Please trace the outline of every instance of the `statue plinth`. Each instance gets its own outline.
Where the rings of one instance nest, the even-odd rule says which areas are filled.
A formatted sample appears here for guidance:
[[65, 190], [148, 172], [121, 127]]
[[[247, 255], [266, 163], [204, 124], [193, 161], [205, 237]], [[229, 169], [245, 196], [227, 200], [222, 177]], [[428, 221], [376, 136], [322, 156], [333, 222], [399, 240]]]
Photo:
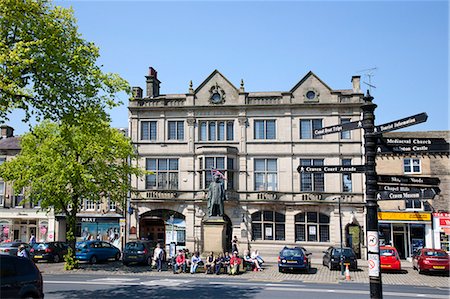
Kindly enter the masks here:
[[216, 254], [224, 252], [226, 246], [225, 242], [226, 230], [226, 221], [220, 216], [212, 216], [208, 218], [203, 222], [204, 230], [204, 252], [208, 253], [212, 251]]

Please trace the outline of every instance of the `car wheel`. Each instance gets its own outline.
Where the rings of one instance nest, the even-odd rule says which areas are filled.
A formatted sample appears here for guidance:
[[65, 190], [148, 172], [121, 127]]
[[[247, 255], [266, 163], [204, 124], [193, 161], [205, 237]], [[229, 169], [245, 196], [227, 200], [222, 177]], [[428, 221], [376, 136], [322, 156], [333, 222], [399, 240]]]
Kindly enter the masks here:
[[97, 258], [94, 254], [90, 259], [90, 261], [89, 259], [90, 264], [96, 264], [97, 262]]
[[332, 264], [331, 261], [329, 261], [328, 266], [329, 270], [333, 270]]
[[119, 261], [120, 259], [121, 254], [119, 253], [118, 252], [115, 256], [115, 261]]
[[61, 260], [60, 259], [59, 255], [55, 255], [53, 259], [54, 264], [55, 263], [57, 263]]
[[419, 264], [417, 267], [419, 274], [423, 274], [423, 270], [421, 268]]
[[278, 269], [280, 273], [283, 273], [284, 272], [283, 268], [279, 267], [279, 269]]

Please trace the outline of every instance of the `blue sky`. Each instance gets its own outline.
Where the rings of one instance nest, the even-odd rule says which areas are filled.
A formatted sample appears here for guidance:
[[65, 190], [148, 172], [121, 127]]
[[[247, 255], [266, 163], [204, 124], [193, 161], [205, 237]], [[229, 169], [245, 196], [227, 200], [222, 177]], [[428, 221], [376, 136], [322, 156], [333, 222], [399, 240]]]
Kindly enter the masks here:
[[[86, 40], [92, 41], [100, 47], [101, 57], [99, 61], [104, 71], [118, 73], [133, 86], [145, 87], [145, 77], [151, 65], [158, 71], [158, 77], [161, 82], [161, 93], [186, 93], [191, 79], [195, 88], [216, 68], [237, 87], [244, 78], [246, 91], [289, 91], [310, 69], [334, 90], [351, 88], [351, 75], [362, 75], [362, 81], [368, 82], [365, 69], [377, 68], [372, 74], [371, 83], [377, 87], [371, 91], [378, 106], [375, 121], [377, 125], [426, 111], [429, 117], [427, 122], [407, 128], [408, 131], [449, 130], [448, 82], [449, 10], [448, 1], [372, 1], [316, 1], [264, 2], [218, 1], [195, 2], [113, 1], [56, 1], [57, 5], [72, 6], [78, 19], [79, 31]], [[127, 97], [120, 95], [124, 105], [111, 111], [114, 127], [128, 127]], [[20, 122], [20, 113], [13, 113], [10, 118], [16, 134], [21, 134], [28, 130], [28, 126]]]

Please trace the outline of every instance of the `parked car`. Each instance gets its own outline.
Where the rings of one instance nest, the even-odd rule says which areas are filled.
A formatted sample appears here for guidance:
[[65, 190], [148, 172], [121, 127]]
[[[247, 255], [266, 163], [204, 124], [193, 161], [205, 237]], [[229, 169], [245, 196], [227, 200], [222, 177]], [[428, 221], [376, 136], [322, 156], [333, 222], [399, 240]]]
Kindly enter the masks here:
[[19, 241], [15, 241], [11, 242], [5, 242], [0, 244], [0, 254], [11, 255], [17, 256], [18, 247], [21, 245], [24, 245], [28, 255], [30, 254], [31, 246], [27, 243]]
[[119, 249], [110, 243], [108, 242], [95, 240], [91, 241], [84, 241], [76, 243], [76, 247], [75, 258], [81, 261], [87, 261], [92, 264], [98, 263], [96, 262], [100, 261], [105, 261], [113, 258], [117, 261], [121, 258], [121, 253]]
[[44, 260], [53, 262], [57, 263], [64, 260], [64, 256], [68, 251], [68, 244], [64, 242], [44, 242], [40, 243], [35, 243], [30, 251], [30, 257], [36, 262], [40, 260]]
[[36, 266], [30, 259], [26, 258], [9, 255], [0, 255], [0, 293], [2, 298], [34, 298], [39, 299], [44, 298], [43, 285], [43, 281], [42, 276], [39, 270]]
[[[340, 269], [341, 261], [340, 263], [341, 253], [341, 247], [336, 247], [330, 246], [327, 250], [322, 253], [324, 253], [323, 260], [323, 265], [328, 267], [331, 270], [336, 269]], [[342, 247], [342, 254], [343, 258], [344, 266], [348, 265], [350, 269], [357, 270], [358, 266], [357, 265], [357, 258], [355, 253], [353, 249], [348, 247]]]
[[401, 269], [401, 263], [398, 252], [395, 247], [389, 246], [380, 246], [380, 266], [381, 270], [394, 271], [400, 271]]
[[122, 260], [124, 265], [128, 265], [131, 263], [139, 263], [146, 264], [151, 266], [154, 249], [153, 242], [147, 241], [134, 241], [126, 243], [123, 253]]
[[424, 248], [417, 251], [417, 252], [413, 257], [413, 269], [417, 269], [421, 273], [428, 271], [436, 271], [449, 272], [450, 266], [450, 259], [448, 254], [444, 250], [438, 249], [434, 249]]
[[283, 272], [288, 269], [292, 270], [297, 269], [306, 270], [304, 271], [309, 272], [311, 267], [311, 262], [310, 257], [311, 253], [307, 253], [305, 248], [301, 247], [284, 247], [280, 252], [278, 258], [278, 264], [279, 272]]

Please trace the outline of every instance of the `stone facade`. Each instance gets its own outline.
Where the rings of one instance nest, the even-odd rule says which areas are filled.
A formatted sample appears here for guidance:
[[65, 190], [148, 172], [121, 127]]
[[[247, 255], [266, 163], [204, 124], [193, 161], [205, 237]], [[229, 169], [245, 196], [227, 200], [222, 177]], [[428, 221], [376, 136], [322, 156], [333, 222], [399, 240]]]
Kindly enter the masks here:
[[[231, 236], [238, 236], [241, 249], [258, 249], [266, 255], [275, 256], [283, 246], [298, 244], [320, 253], [329, 246], [339, 244], [340, 240], [338, 198], [342, 199], [343, 243], [357, 242], [359, 253], [363, 250], [364, 215], [363, 174], [351, 174], [350, 190], [343, 190], [343, 174], [327, 174], [323, 176], [303, 176], [296, 170], [300, 163], [322, 163], [326, 165], [339, 165], [345, 160], [354, 165], [363, 164], [362, 130], [355, 130], [346, 134], [331, 134], [317, 139], [313, 137], [312, 130], [359, 119], [363, 95], [360, 90], [358, 75], [352, 78], [353, 89], [333, 90], [312, 72], [307, 73], [290, 91], [274, 92], [246, 92], [242, 80], [238, 89], [216, 69], [195, 90], [191, 82], [186, 94], [159, 94], [159, 81], [155, 70], [151, 67], [146, 81], [148, 94], [144, 96], [140, 87], [133, 87], [134, 98], [129, 103], [129, 133], [139, 155], [138, 165], [152, 172], [144, 178], [132, 178], [131, 208], [135, 211], [129, 218], [129, 238], [147, 238], [168, 244], [173, 241], [192, 250], [203, 251], [206, 208], [206, 191], [213, 167], [224, 173], [227, 192], [224, 217], [228, 224], [227, 238], [231, 243]], [[174, 218], [179, 220], [177, 225], [172, 224]]]

